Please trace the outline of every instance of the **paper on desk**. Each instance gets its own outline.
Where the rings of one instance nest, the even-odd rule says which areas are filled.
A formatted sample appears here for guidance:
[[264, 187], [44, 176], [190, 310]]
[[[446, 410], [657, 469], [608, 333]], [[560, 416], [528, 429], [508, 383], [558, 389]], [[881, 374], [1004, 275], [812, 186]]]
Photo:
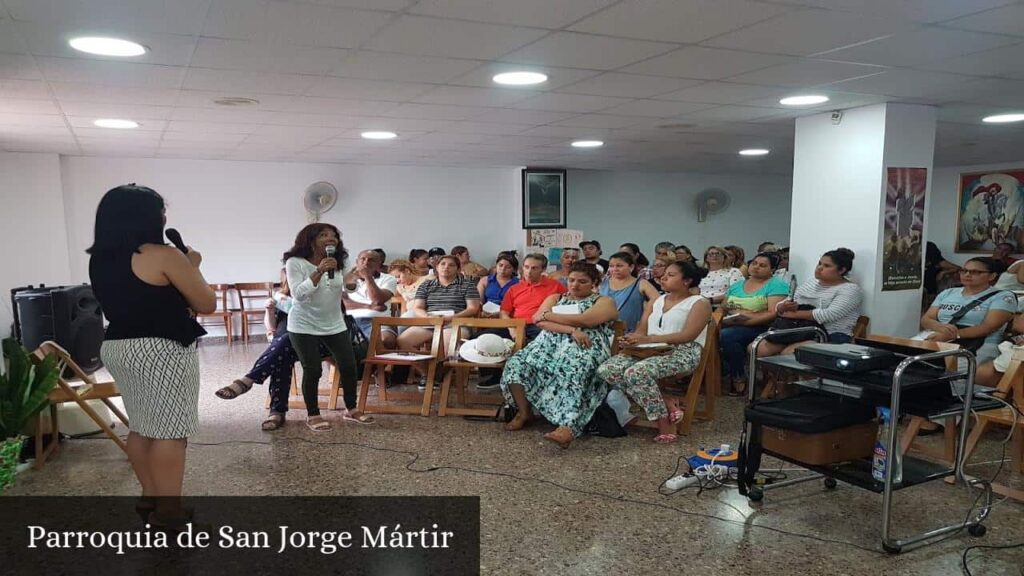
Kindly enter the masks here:
[[913, 340], [922, 341], [927, 339], [929, 337], [934, 334], [934, 331], [928, 330], [923, 330], [910, 339]]
[[635, 348], [647, 349], [658, 348], [667, 348], [671, 345], [664, 343], [644, 343], [646, 344], [641, 344], [633, 346]]
[[581, 314], [581, 312], [578, 304], [564, 304], [562, 305], [556, 305], [552, 307], [551, 312], [556, 314], [575, 315]]
[[375, 358], [382, 359], [412, 361], [416, 361], [429, 360], [435, 358], [432, 355], [404, 352], [394, 352], [386, 354], [378, 355]]
[[428, 315], [433, 316], [440, 316], [444, 317], [449, 316], [453, 316], [456, 312], [453, 310], [436, 310], [438, 311], [429, 312]]
[[489, 314], [495, 314], [499, 313], [501, 309], [500, 305], [493, 302], [488, 302], [482, 306], [482, 311]]

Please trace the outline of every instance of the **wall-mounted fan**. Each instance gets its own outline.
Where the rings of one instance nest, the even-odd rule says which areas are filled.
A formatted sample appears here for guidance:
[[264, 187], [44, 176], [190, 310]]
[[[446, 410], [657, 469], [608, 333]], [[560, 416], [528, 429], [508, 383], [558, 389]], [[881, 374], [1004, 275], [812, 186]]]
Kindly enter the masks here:
[[698, 193], [695, 198], [695, 206], [698, 222], [704, 222], [709, 214], [717, 214], [725, 211], [728, 207], [730, 203], [730, 197], [725, 191], [719, 188], [707, 188]]
[[310, 222], [318, 222], [321, 215], [331, 209], [336, 203], [338, 192], [334, 185], [325, 181], [321, 181], [314, 183], [307, 187], [303, 195], [303, 204], [309, 216]]

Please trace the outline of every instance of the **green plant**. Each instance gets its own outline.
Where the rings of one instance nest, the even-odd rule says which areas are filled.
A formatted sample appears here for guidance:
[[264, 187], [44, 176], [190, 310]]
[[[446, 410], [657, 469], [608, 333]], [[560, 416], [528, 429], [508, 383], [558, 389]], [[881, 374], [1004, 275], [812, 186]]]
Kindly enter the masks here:
[[2, 341], [2, 353], [7, 366], [6, 373], [0, 376], [0, 439], [18, 437], [29, 421], [48, 405], [48, 395], [55, 386], [59, 376], [60, 370], [56, 356], [51, 354], [40, 360], [33, 358], [13, 337]]

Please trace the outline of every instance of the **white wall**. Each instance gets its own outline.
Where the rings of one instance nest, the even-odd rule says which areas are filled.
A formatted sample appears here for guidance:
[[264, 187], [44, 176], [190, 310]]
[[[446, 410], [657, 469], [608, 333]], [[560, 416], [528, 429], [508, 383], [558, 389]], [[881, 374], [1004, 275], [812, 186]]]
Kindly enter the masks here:
[[[939, 248], [946, 260], [961, 265], [969, 258], [983, 254], [968, 253], [958, 254], [954, 252], [956, 238], [957, 202], [959, 179], [961, 173], [995, 170], [1024, 167], [1024, 158], [1020, 162], [996, 164], [946, 167], [935, 167], [929, 201], [928, 222], [925, 233], [927, 240], [934, 242]], [[1024, 247], [1018, 245], [1018, 250], [1024, 251]]]
[[407, 256], [411, 247], [467, 245], [477, 260], [487, 262], [500, 250], [521, 245], [526, 237], [520, 232], [519, 195], [519, 169], [505, 168], [476, 169], [247, 162], [204, 160], [66, 157], [61, 160], [71, 259], [71, 276], [77, 281], [87, 281], [87, 255], [83, 252], [92, 240], [94, 212], [102, 195], [111, 187], [129, 182], [150, 186], [166, 198], [168, 226], [178, 228], [186, 242], [204, 254], [203, 273], [211, 283], [276, 280], [282, 253], [289, 248], [298, 230], [308, 222], [300, 198], [305, 187], [318, 180], [330, 181], [340, 190], [337, 205], [321, 219], [339, 227], [353, 262], [358, 250], [382, 246], [390, 259]]
[[[675, 173], [639, 173], [572, 170], [568, 174], [567, 222], [569, 228], [582, 230], [586, 238], [600, 241], [606, 259], [624, 242], [634, 242], [651, 258], [656, 242], [667, 241], [687, 245], [700, 260], [705, 246], [734, 244], [743, 247], [749, 257], [762, 241], [773, 241], [781, 246], [789, 244], [791, 179], [785, 176], [754, 176]], [[698, 222], [694, 206], [695, 194], [708, 187], [721, 188], [730, 194], [731, 204], [725, 212], [709, 216], [705, 222]]]
[[0, 337], [9, 336], [12, 319], [10, 292], [11, 288], [32, 284], [62, 285], [70, 282], [68, 247], [59, 160], [57, 154], [0, 153], [0, 255]]

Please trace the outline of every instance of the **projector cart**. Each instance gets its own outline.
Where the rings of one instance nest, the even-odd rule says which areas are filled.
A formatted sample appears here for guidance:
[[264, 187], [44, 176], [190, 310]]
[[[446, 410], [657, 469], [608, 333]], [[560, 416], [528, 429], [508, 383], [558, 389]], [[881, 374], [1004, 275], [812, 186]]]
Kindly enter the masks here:
[[[871, 458], [826, 465], [811, 465], [762, 448], [763, 453], [806, 469], [817, 474], [764, 485], [746, 485], [756, 471], [744, 475], [740, 482], [740, 491], [752, 503], [762, 501], [765, 491], [823, 478], [826, 489], [834, 489], [839, 481], [883, 495], [881, 519], [881, 545], [885, 551], [896, 554], [908, 547], [936, 537], [965, 529], [973, 536], [983, 536], [986, 530], [982, 522], [987, 518], [992, 502], [992, 489], [986, 481], [968, 479], [963, 472], [963, 453], [972, 407], [976, 361], [975, 356], [967, 350], [958, 349], [907, 357], [892, 371], [891, 385], [881, 386], [879, 382], [868, 382], [859, 374], [827, 371], [797, 362], [793, 355], [759, 358], [750, 353], [748, 381], [748, 406], [756, 397], [757, 365], [769, 366], [816, 377], [810, 380], [794, 381], [791, 385], [826, 393], [860, 398], [867, 392], [874, 394], [873, 398], [888, 394], [893, 423], [898, 422], [898, 414], [908, 414], [935, 418], [960, 414], [961, 423], [952, 467], [907, 455], [903, 456], [902, 482], [895, 486], [892, 481], [893, 458], [900, 445], [898, 441], [898, 425], [890, 426], [888, 446], [897, 448], [888, 450], [885, 479], [881, 483], [873, 478]], [[978, 513], [959, 522], [937, 528], [902, 539], [895, 539], [891, 533], [893, 492], [930, 481], [942, 479], [954, 475], [958, 485], [966, 486], [981, 485], [985, 502]], [[966, 378], [966, 387], [963, 400], [939, 412], [922, 411], [920, 407], [901, 405], [901, 393], [907, 390]], [[945, 372], [924, 379], [919, 372], [908, 372], [908, 368], [923, 362], [945, 361], [948, 357], [964, 358], [968, 362], [966, 371]], [[764, 339], [772, 335], [802, 332], [812, 333], [817, 341], [825, 343], [827, 336], [819, 327], [768, 330], [754, 340], [750, 350], [755, 350]], [[741, 458], [749, 454], [747, 442], [753, 440], [753, 425], [745, 416], [743, 436], [741, 443]]]

